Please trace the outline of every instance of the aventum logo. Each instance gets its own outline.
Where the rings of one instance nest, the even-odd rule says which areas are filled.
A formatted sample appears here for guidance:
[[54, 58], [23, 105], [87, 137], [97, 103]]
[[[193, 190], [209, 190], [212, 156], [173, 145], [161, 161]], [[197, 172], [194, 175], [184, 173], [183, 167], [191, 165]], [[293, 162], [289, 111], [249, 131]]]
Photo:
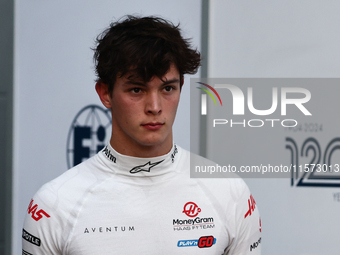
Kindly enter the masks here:
[[163, 162], [164, 160], [161, 161], [153, 163], [150, 162], [152, 161], [150, 161], [143, 165], [137, 166], [131, 169], [130, 172], [130, 173], [134, 174], [142, 171], [149, 172], [150, 172], [150, 169]]

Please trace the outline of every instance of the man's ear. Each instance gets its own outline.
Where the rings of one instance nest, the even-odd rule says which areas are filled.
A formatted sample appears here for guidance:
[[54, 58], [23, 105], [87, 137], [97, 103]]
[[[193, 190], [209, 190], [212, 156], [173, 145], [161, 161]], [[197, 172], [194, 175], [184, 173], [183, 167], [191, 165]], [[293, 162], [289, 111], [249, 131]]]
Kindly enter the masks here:
[[111, 108], [111, 98], [110, 93], [108, 87], [108, 85], [101, 82], [97, 82], [95, 88], [98, 95], [101, 101], [106, 108]]

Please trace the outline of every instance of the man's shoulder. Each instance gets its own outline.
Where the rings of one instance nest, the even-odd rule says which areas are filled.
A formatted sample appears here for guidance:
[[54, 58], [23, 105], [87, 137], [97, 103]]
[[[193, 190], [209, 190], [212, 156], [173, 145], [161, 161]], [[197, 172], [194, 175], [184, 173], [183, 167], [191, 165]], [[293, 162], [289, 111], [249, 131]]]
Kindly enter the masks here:
[[98, 160], [95, 156], [66, 171], [59, 176], [43, 185], [37, 192], [34, 197], [34, 198], [39, 200], [51, 207], [58, 205], [58, 207], [63, 206], [71, 205], [78, 201], [89, 189], [90, 187], [95, 185], [100, 180], [100, 176], [104, 174], [97, 165]]

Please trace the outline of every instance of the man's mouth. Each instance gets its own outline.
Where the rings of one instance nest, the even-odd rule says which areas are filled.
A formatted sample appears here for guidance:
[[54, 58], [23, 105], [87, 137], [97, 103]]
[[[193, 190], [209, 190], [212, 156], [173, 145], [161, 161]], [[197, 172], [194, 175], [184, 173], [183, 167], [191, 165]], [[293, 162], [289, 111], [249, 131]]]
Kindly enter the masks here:
[[157, 130], [161, 128], [164, 124], [165, 123], [157, 122], [150, 122], [148, 123], [142, 124], [143, 127], [149, 130]]

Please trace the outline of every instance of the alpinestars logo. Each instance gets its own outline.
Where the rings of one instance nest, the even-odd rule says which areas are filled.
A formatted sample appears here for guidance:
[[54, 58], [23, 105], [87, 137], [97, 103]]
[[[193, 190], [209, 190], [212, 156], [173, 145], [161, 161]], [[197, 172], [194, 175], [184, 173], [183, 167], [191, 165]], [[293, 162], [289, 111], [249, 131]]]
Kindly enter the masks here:
[[149, 172], [150, 172], [150, 169], [163, 162], [164, 160], [161, 161], [153, 163], [150, 162], [152, 161], [150, 161], [143, 165], [137, 166], [131, 169], [130, 172], [130, 173], [134, 174], [142, 171]]
[[41, 209], [37, 211], [38, 207], [38, 205], [37, 204], [33, 205], [34, 200], [32, 198], [31, 201], [28, 207], [28, 214], [31, 214], [31, 217], [36, 221], [38, 221], [45, 216], [48, 218], [51, 216], [49, 215], [45, 212], [45, 211]]

